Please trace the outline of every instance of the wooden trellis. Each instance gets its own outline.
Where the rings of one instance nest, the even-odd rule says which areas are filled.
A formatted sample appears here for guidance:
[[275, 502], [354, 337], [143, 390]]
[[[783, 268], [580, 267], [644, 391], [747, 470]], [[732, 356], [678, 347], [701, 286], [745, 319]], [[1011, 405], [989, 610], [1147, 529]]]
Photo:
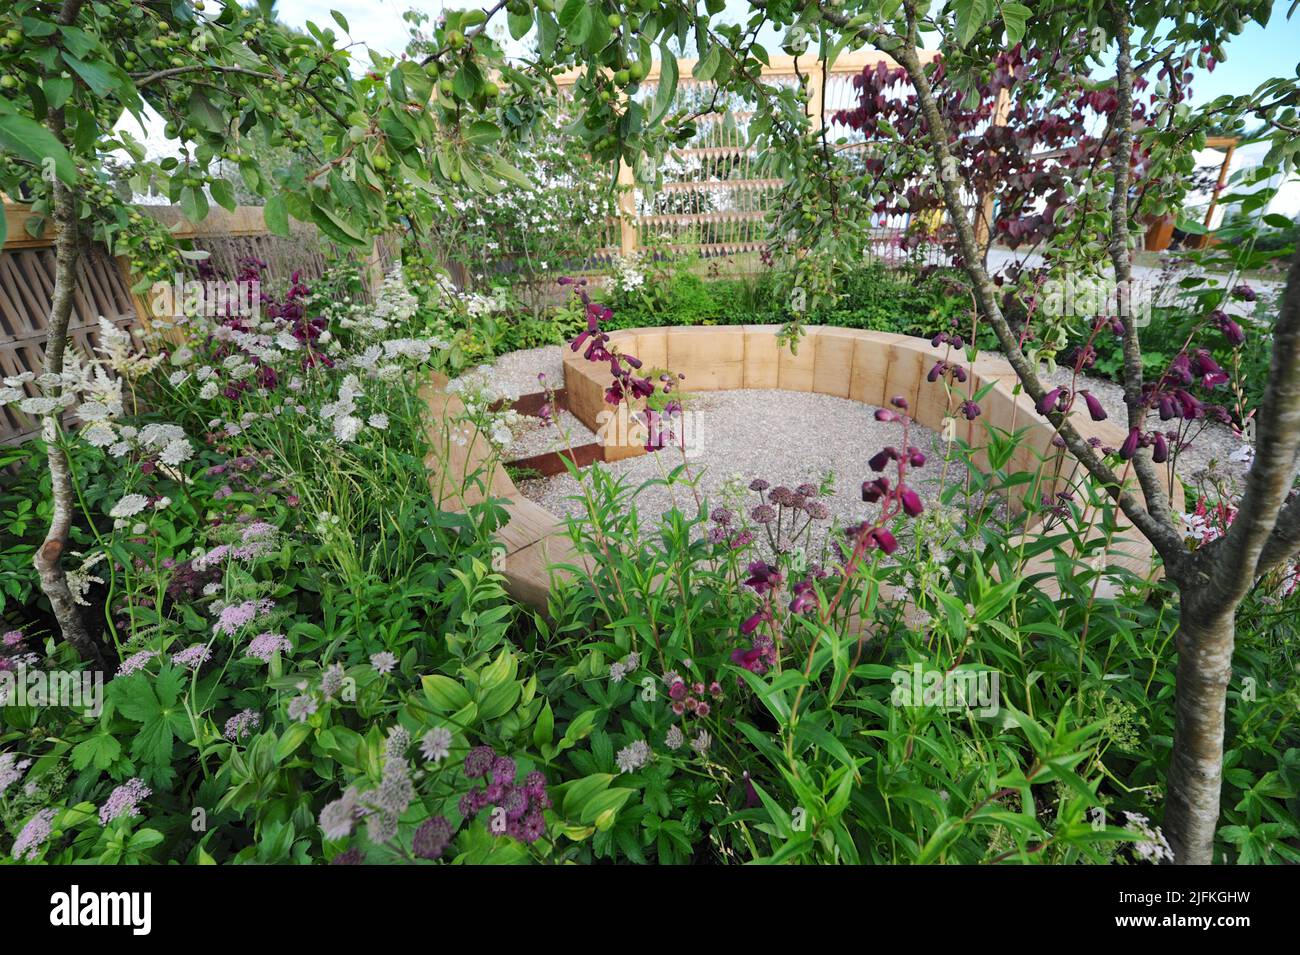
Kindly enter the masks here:
[[[605, 256], [617, 252], [626, 256], [648, 247], [697, 252], [705, 258], [757, 251], [765, 245], [768, 229], [767, 217], [784, 185], [781, 180], [764, 177], [758, 170], [757, 152], [749, 141], [748, 124], [755, 114], [741, 103], [718, 102], [713, 111], [698, 118], [696, 135], [690, 143], [674, 151], [662, 168], [663, 186], [653, 193], [636, 182], [632, 169], [622, 164], [618, 180], [624, 187], [618, 216], [610, 220], [610, 246], [600, 252]], [[761, 76], [770, 85], [796, 85], [802, 74], [808, 83], [809, 116], [814, 128], [825, 126], [832, 137], [853, 137], [850, 130], [833, 122], [836, 113], [855, 104], [854, 77], [881, 62], [896, 66], [890, 58], [876, 51], [860, 51], [841, 55], [824, 76], [813, 57], [773, 57]], [[891, 259], [897, 252], [898, 240], [910, 224], [910, 216], [873, 219], [872, 255]], [[716, 86], [692, 77], [697, 60], [680, 59], [677, 102], [710, 104]], [[637, 91], [637, 98], [653, 99], [660, 76], [660, 64], [656, 61]], [[572, 89], [581, 73], [571, 71], [556, 78], [563, 96]], [[847, 145], [848, 150], [867, 148], [865, 143]], [[922, 51], [922, 60], [928, 62], [936, 54]]]

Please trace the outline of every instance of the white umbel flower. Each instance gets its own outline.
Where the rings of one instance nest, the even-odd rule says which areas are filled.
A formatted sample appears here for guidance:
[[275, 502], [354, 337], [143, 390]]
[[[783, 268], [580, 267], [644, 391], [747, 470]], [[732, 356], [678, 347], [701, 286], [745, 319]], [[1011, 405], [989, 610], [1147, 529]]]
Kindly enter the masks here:
[[134, 516], [146, 508], [148, 501], [144, 495], [132, 493], [124, 496], [109, 510], [109, 516], [118, 519]]

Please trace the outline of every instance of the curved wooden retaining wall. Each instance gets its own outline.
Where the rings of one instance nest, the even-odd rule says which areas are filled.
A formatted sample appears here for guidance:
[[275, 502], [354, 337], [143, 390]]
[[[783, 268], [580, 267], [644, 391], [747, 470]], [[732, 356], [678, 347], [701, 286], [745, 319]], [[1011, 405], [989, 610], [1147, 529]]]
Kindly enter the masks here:
[[[1026, 428], [1007, 470], [1036, 471], [1046, 456], [1061, 454], [1060, 478], [1052, 479], [1053, 468], [1047, 467], [1037, 493], [1053, 494], [1065, 488], [1079, 467], [1071, 454], [1051, 447], [1054, 430], [1026, 395], [1013, 393], [1018, 379], [1001, 356], [983, 355], [968, 369], [970, 379], [951, 400], [952, 406], [991, 383], [993, 388], [979, 401], [983, 414], [973, 422], [952, 414], [944, 385], [925, 381], [928, 370], [944, 353], [926, 340], [892, 333], [825, 327], [809, 327], [796, 355], [778, 345], [776, 324], [721, 327], [643, 328], [611, 332], [611, 345], [642, 360], [643, 371], [665, 369], [685, 375], [684, 388], [691, 392], [744, 389], [775, 389], [822, 393], [884, 407], [894, 395], [906, 397], [912, 418], [926, 428], [962, 439], [978, 449], [984, 444], [985, 424], [1012, 433]], [[484, 491], [504, 499], [512, 520], [497, 535], [504, 549], [503, 571], [511, 594], [535, 607], [544, 608], [554, 563], [575, 563], [575, 553], [561, 519], [523, 497], [499, 465], [486, 472], [487, 450], [483, 437], [473, 434], [464, 446], [448, 440], [446, 421], [456, 416], [458, 400], [441, 392], [442, 381], [432, 382], [427, 397], [434, 414], [435, 447], [449, 450], [450, 470], [434, 477], [435, 495], [454, 510], [482, 499]], [[645, 453], [635, 424], [611, 419], [603, 396], [610, 379], [607, 363], [589, 362], [566, 347], [564, 354], [565, 387], [570, 411], [590, 429], [605, 436], [605, 459], [613, 460]], [[1145, 577], [1153, 570], [1151, 545], [1120, 514], [1107, 562]], [[1071, 421], [1082, 436], [1098, 438], [1103, 445], [1117, 447], [1124, 441], [1125, 431], [1112, 421], [1093, 422], [1079, 402]], [[464, 495], [456, 491], [465, 475], [482, 470], [488, 480]], [[1052, 569], [1050, 553], [1030, 562], [1026, 574]], [[1174, 486], [1175, 506], [1182, 508], [1182, 487]], [[987, 466], [987, 456], [977, 449], [974, 463]]]

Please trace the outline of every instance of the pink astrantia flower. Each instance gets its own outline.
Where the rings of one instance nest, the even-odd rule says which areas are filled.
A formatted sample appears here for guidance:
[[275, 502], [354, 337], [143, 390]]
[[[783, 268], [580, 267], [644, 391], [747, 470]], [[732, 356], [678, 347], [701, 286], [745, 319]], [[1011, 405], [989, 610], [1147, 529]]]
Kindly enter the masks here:
[[257, 658], [265, 662], [269, 662], [276, 652], [288, 652], [292, 650], [292, 645], [288, 639], [282, 635], [270, 632], [265, 632], [253, 638], [246, 651], [246, 656]]

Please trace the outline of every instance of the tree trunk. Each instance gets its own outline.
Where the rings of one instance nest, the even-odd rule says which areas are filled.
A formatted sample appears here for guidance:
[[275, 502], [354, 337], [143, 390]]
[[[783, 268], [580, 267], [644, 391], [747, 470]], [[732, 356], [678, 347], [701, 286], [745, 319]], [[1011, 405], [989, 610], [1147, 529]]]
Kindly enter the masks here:
[[[87, 662], [101, 669], [105, 668], [105, 658], [99, 643], [92, 637], [69, 587], [62, 559], [67, 547], [75, 506], [69, 460], [60, 442], [58, 410], [43, 417], [42, 428], [52, 485], [53, 510], [49, 530], [33, 561], [43, 592], [48, 599], [63, 636]], [[56, 243], [56, 276], [48, 327], [45, 366], [46, 374], [58, 375], [63, 372], [68, 327], [73, 306], [77, 264], [80, 256], [76, 198], [65, 184], [56, 180], [54, 184], [54, 215], [58, 228]], [[62, 119], [61, 115], [51, 118], [57, 136], [61, 131]], [[47, 395], [61, 394], [61, 385], [45, 388]]]
[[1179, 864], [1211, 864], [1213, 841], [1219, 816], [1227, 690], [1231, 678], [1235, 631], [1233, 606], [1205, 612], [1185, 592], [1182, 596], [1177, 650], [1175, 731], [1169, 770], [1163, 829]]

